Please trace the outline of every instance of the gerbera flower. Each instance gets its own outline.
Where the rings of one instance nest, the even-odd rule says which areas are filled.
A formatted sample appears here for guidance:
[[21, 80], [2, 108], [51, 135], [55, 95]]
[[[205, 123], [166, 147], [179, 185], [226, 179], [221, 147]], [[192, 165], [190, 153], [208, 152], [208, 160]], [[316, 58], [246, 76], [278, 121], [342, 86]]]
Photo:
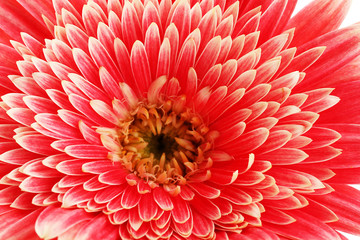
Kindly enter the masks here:
[[297, 0], [251, 0], [247, 1], [223, 0], [160, 0], [8, 0], [0, 2], [0, 96], [0, 239], [108, 239], [322, 239], [327, 240], [346, 239], [339, 231], [360, 235], [360, 192], [348, 185], [360, 182], [360, 143], [360, 77], [360, 24], [338, 30], [350, 5], [350, 0], [316, 0], [291, 18]]

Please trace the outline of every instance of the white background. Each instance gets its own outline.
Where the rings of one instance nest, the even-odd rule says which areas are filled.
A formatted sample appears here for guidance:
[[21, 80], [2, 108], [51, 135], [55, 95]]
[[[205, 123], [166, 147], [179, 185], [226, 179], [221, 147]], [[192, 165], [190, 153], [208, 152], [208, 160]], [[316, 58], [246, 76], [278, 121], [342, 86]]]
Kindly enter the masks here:
[[[342, 27], [350, 25], [354, 23], [356, 23], [360, 22], [360, 0], [353, 0], [352, 5], [349, 12], [342, 25]], [[296, 7], [295, 12], [299, 11], [301, 9], [309, 3], [313, 1], [311, 0], [298, 0], [298, 4]], [[348, 234], [343, 234], [350, 240], [360, 240], [360, 237], [354, 236], [352, 236]], [[359, 185], [358, 184], [357, 188], [360, 189]]]

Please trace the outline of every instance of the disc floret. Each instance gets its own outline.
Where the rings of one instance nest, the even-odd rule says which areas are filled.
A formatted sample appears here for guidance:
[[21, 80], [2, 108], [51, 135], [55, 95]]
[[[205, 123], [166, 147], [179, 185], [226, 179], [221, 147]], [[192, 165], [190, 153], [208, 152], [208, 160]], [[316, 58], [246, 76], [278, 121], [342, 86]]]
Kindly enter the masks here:
[[119, 162], [130, 172], [147, 181], [151, 186], [164, 185], [182, 185], [186, 183], [187, 179], [199, 169], [207, 168], [211, 166], [212, 162], [210, 158], [206, 156], [206, 152], [212, 148], [213, 139], [217, 134], [211, 131], [204, 123], [202, 119], [189, 108], [185, 107], [186, 99], [184, 95], [172, 100], [165, 101], [161, 104], [151, 104], [146, 101], [140, 101], [137, 106], [130, 113], [126, 119], [120, 121], [117, 127], [113, 129], [103, 128], [96, 129], [101, 135], [102, 144], [109, 149], [109, 158], [115, 162]]

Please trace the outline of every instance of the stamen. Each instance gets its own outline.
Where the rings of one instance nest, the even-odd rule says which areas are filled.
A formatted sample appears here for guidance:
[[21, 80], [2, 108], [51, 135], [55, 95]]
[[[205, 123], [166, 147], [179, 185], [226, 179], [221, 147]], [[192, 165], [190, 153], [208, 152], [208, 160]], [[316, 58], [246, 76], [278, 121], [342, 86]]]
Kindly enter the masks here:
[[188, 140], [175, 137], [176, 142], [181, 146], [184, 148], [193, 152], [195, 152], [195, 149], [191, 141], [188, 141]]
[[163, 153], [160, 159], [159, 166], [160, 166], [160, 170], [164, 170], [165, 158], [165, 153]]

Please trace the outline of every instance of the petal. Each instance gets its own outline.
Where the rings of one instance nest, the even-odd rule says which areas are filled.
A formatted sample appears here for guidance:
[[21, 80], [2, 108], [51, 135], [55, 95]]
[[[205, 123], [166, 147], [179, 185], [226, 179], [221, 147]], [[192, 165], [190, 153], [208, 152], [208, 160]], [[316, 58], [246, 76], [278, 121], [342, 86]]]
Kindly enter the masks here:
[[151, 82], [151, 74], [149, 62], [147, 54], [144, 45], [139, 41], [135, 41], [135, 42], [132, 47], [130, 58], [131, 66], [133, 72], [134, 80], [137, 86], [138, 91], [141, 93], [146, 92]]
[[199, 196], [195, 196], [193, 200], [191, 202], [192, 212], [193, 214], [194, 210], [200, 212], [203, 216], [212, 220], [216, 220], [220, 218], [221, 218], [221, 214], [220, 210], [216, 205], [206, 198], [201, 197]]
[[260, 42], [262, 42], [270, 37], [277, 26], [280, 23], [281, 17], [285, 9], [287, 2], [288, 1], [280, 0], [274, 0], [276, 1], [272, 1], [271, 5], [265, 10], [260, 20], [259, 31], [261, 31], [260, 40]]
[[[329, 239], [340, 240], [338, 234], [331, 228], [324, 223], [317, 219], [317, 218], [302, 212], [299, 210], [290, 215], [299, 220], [284, 227], [279, 227], [275, 225], [268, 223], [264, 223], [264, 227], [276, 233], [284, 236], [290, 238], [320, 239]], [[296, 228], [296, 231], [292, 230]]]
[[200, 195], [208, 199], [212, 199], [216, 198], [220, 196], [220, 190], [219, 190], [208, 185], [201, 183], [198, 182], [191, 184], [189, 182], [188, 186]]
[[[35, 238], [37, 237], [35, 231], [34, 224], [38, 217], [42, 209], [38, 209], [29, 213], [29, 214], [19, 219], [14, 223], [10, 224], [1, 230], [0, 235], [1, 238], [8, 239], [28, 239]], [[12, 214], [12, 216], [8, 216], [9, 219], [16, 217], [16, 214]]]
[[67, 208], [75, 206], [80, 203], [88, 202], [91, 198], [92, 200], [96, 192], [90, 192], [83, 189], [85, 188], [81, 185], [79, 185], [73, 187], [65, 193], [63, 198], [62, 201], [62, 208]]
[[174, 206], [172, 202], [169, 194], [165, 192], [162, 188], [158, 187], [153, 190], [153, 196], [155, 201], [159, 206], [159, 207], [165, 211], [173, 210]]
[[0, 15], [2, 20], [0, 26], [9, 36], [16, 40], [21, 40], [19, 32], [26, 32], [33, 36], [37, 39], [51, 38], [51, 34], [45, 29], [43, 24], [41, 20], [39, 19], [41, 22], [39, 22], [24, 9], [19, 3], [15, 2], [5, 1], [7, 2], [1, 2], [0, 7]]
[[57, 153], [57, 151], [51, 147], [51, 143], [55, 140], [50, 138], [49, 137], [38, 134], [33, 134], [35, 135], [27, 135], [20, 137], [16, 139], [16, 142], [25, 149], [32, 152], [39, 154], [46, 155], [51, 155]]
[[143, 195], [142, 196], [138, 206], [139, 214], [139, 215], [142, 220], [147, 222], [153, 220], [154, 218], [157, 214], [158, 208], [154, 200], [153, 194], [152, 193], [148, 193]]
[[[81, 228], [78, 232], [76, 236], [76, 239], [82, 240], [91, 239], [89, 238], [98, 239], [115, 239], [119, 237], [118, 227], [114, 226], [113, 225], [109, 223], [108, 219], [105, 215], [99, 214], [99, 215], [91, 220]], [[101, 231], [97, 230], [101, 228]]]
[[[39, 216], [35, 224], [35, 229], [37, 234], [42, 238], [46, 239], [50, 239], [56, 237], [65, 232], [77, 223], [90, 219], [90, 217], [84, 210], [80, 209], [65, 209], [59, 208], [52, 206], [48, 206]], [[56, 218], [52, 217], [56, 215]]]
[[189, 220], [189, 219], [191, 215], [190, 209], [187, 202], [179, 197], [173, 197], [172, 200], [174, 207], [172, 211], [171, 211], [173, 219], [177, 222], [180, 223], [184, 223]]
[[107, 158], [108, 152], [106, 148], [102, 146], [91, 145], [87, 145], [85, 144], [83, 145], [75, 145], [69, 146], [65, 148], [65, 152], [71, 156], [78, 158], [87, 159], [102, 159]]
[[135, 187], [130, 186], [125, 189], [121, 199], [121, 206], [126, 209], [130, 209], [134, 208], [138, 204], [141, 199], [142, 196], [139, 194], [136, 188], [137, 187]]
[[307, 76], [298, 87], [306, 85], [307, 82], [318, 81], [329, 72], [332, 72], [347, 64], [357, 56], [359, 55], [360, 49], [360, 36], [359, 38], [360, 25], [354, 25], [347, 28], [342, 29], [331, 32], [313, 40], [309, 42], [298, 48], [298, 52], [302, 53], [303, 52], [311, 48], [319, 46], [327, 46], [321, 58], [309, 68], [306, 71]]
[[128, 48], [130, 48], [136, 40], [142, 40], [142, 38], [141, 25], [135, 9], [132, 3], [126, 2], [124, 3], [121, 21], [121, 27], [123, 35], [124, 41], [126, 44]]
[[214, 223], [209, 219], [205, 217], [201, 214], [196, 211], [193, 211], [193, 215], [192, 213], [194, 223], [196, 223], [193, 227], [193, 234], [198, 237], [200, 238], [209, 236], [210, 234], [214, 232]]
[[[358, 91], [356, 91], [360, 83], [360, 81], [357, 81], [339, 85], [335, 90], [333, 94], [340, 97], [341, 101], [335, 106], [326, 111], [321, 114], [321, 121], [325, 123], [350, 123], [348, 124], [355, 123], [360, 123], [359, 114], [355, 114], [360, 110], [358, 110], [359, 106], [358, 102]], [[345, 118], [340, 116], [347, 116]], [[341, 114], [337, 114], [340, 112], [341, 110]]]
[[[322, 0], [318, 1], [313, 1], [293, 17], [289, 21], [285, 28], [287, 29], [295, 27], [296, 29], [296, 33], [294, 38], [292, 42], [292, 46], [296, 46], [307, 42], [315, 38], [338, 28], [344, 19], [351, 5], [351, 1], [345, 0]], [[313, 20], [316, 18], [316, 21]]]

